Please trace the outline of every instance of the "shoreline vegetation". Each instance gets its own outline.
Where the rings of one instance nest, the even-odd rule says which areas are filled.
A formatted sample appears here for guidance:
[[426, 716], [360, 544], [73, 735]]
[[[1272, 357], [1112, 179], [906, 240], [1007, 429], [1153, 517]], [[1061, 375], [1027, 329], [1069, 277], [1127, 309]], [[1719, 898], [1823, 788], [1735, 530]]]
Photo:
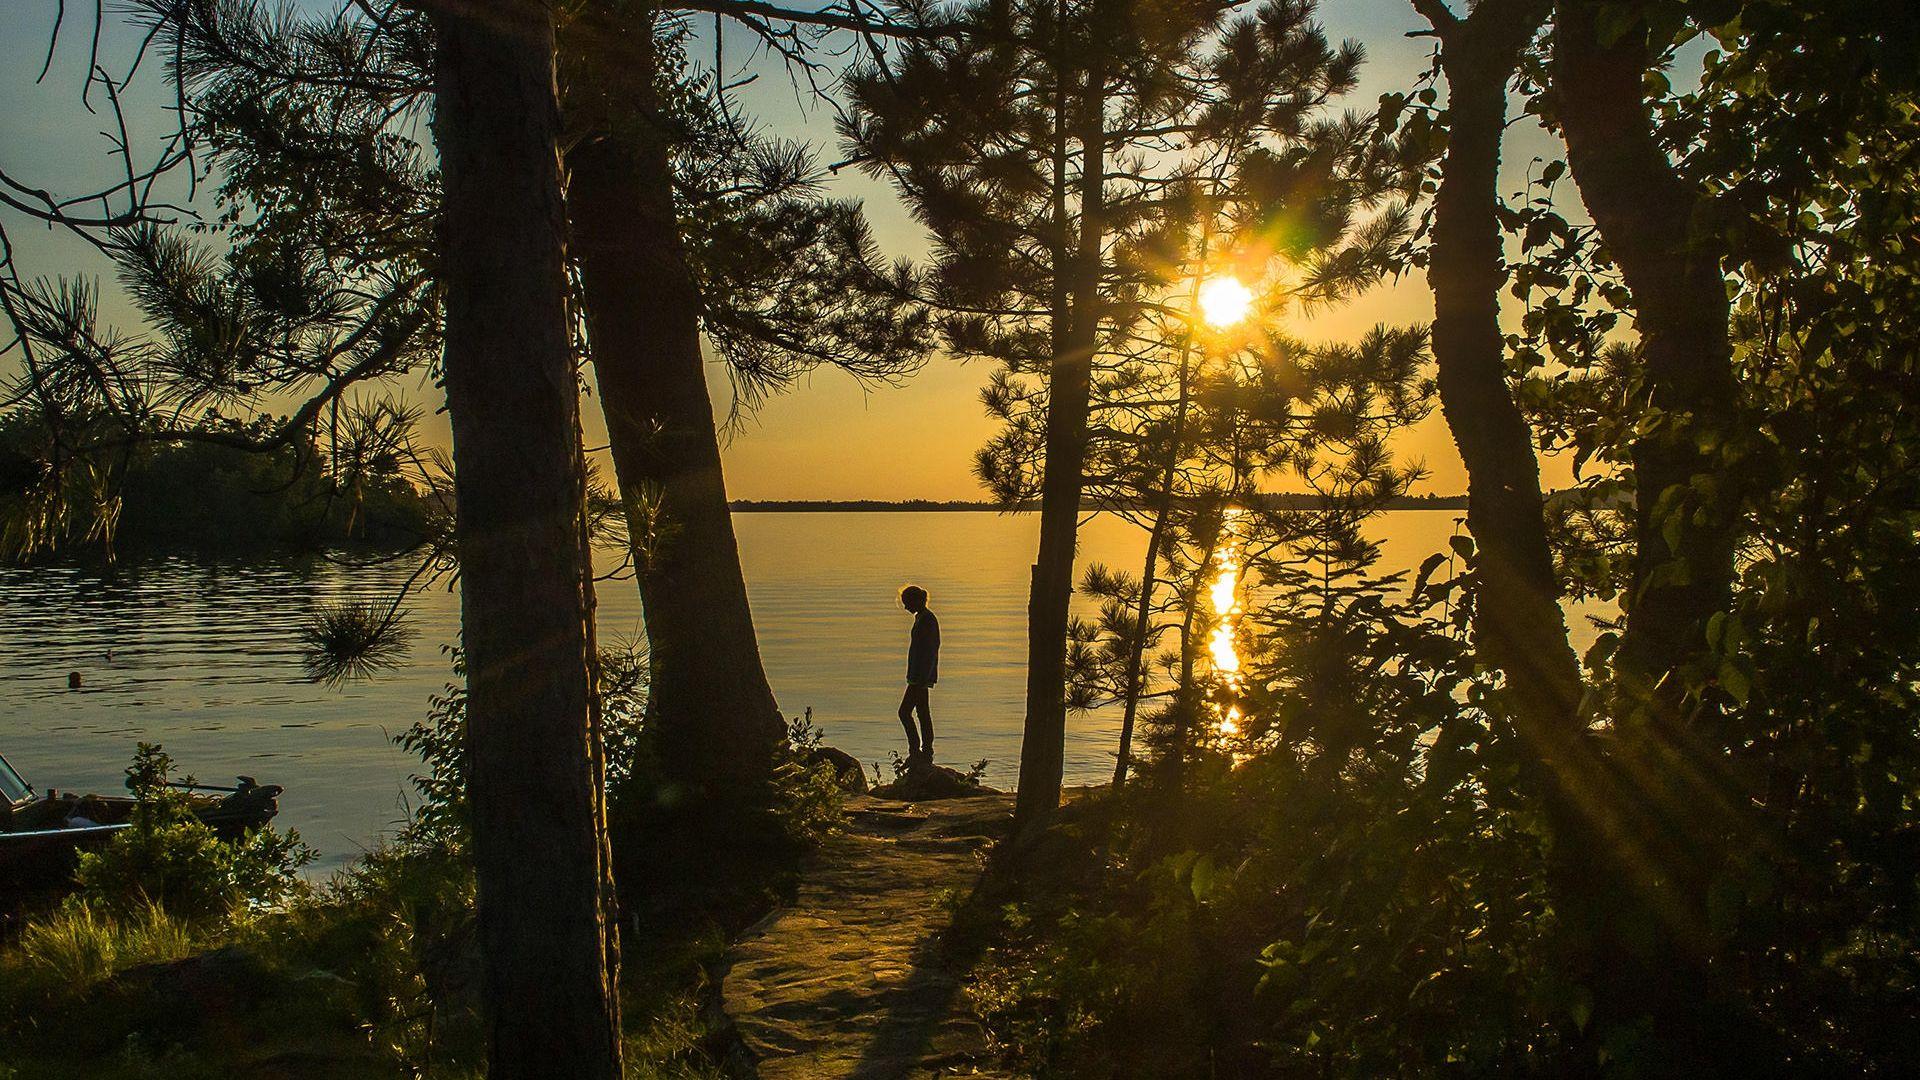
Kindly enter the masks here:
[[[1007, 508], [996, 502], [984, 500], [732, 500], [728, 506], [735, 513], [775, 512], [790, 513], [833, 512], [1005, 512]], [[1250, 508], [1281, 510], [1307, 510], [1328, 508], [1332, 503], [1323, 496], [1307, 493], [1260, 493], [1244, 496], [1240, 501]], [[1384, 502], [1380, 508], [1386, 510], [1464, 510], [1468, 504], [1466, 495], [1429, 495], [1399, 496]], [[1038, 512], [1039, 502], [1030, 500], [1013, 506], [1012, 513]], [[1114, 506], [1089, 500], [1082, 503], [1083, 512], [1111, 510]], [[1151, 505], [1143, 504], [1129, 509], [1151, 510]]]
[[[439, 523], [453, 513], [449, 495], [416, 484], [397, 453], [325, 446], [325, 440], [302, 438], [263, 453], [201, 439], [135, 445], [104, 465], [104, 482], [114, 495], [53, 522], [65, 553], [109, 553], [110, 557], [150, 551], [246, 551], [278, 547], [310, 551], [318, 547], [357, 547], [392, 551], [415, 546], [442, 529]], [[29, 494], [35, 470], [36, 444], [46, 438], [44, 428], [17, 414], [0, 419], [0, 523], [30, 521]], [[0, 534], [0, 547], [21, 564], [45, 555], [10, 530]]]
[[[356, 599], [317, 607], [297, 633], [314, 683], [371, 677], [405, 652], [408, 596], [459, 585], [454, 681], [397, 740], [421, 759], [404, 831], [317, 887], [298, 875], [314, 856], [291, 829], [222, 836], [195, 815], [160, 747], [142, 742], [126, 775], [136, 808], [47, 883], [60, 899], [0, 908], [0, 1077], [616, 1080], [924, 1075], [892, 1065], [977, 1020], [991, 1072], [943, 1059], [938, 1074], [1173, 1080], [1405, 1077], [1626, 1080], [1920, 1075], [1920, 621], [1907, 616], [1920, 583], [1920, 7], [1813, 0], [1403, 0], [1366, 15], [1315, 0], [855, 3], [262, 0], [41, 4], [54, 18], [36, 83], [64, 83], [125, 173], [73, 172], [54, 141], [8, 149], [0, 180], [0, 556], [413, 540], [418, 567], [397, 587], [344, 562]], [[804, 716], [788, 719], [762, 661], [732, 512], [1012, 512], [1037, 518], [1027, 591], [1021, 715], [1020, 756], [1011, 812], [942, 826], [922, 803], [973, 785], [917, 754], [880, 790]], [[763, 401], [833, 369], [877, 393], [934, 365], [985, 364], [976, 401], [995, 426], [970, 461], [983, 501], [729, 500], [722, 436]], [[713, 1006], [730, 946], [758, 941], [809, 995], [776, 1036], [801, 1056], [857, 1014], [849, 1062], [761, 1060]], [[29, 853], [103, 817], [9, 779], [0, 820]], [[1063, 788], [1073, 718], [1118, 709], [1112, 785], [1078, 797]], [[1457, 527], [1408, 579], [1368, 532], [1381, 511], [1424, 508]], [[805, 437], [925, 469], [910, 484], [949, 492], [928, 439], [865, 450], [817, 404]], [[849, 859], [827, 902], [834, 844], [861, 829], [889, 856], [922, 838], [951, 874]], [[833, 134], [831, 150], [737, 90], [779, 73]], [[1083, 560], [1082, 525], [1103, 510], [1145, 541], [1126, 566]], [[1430, 417], [1450, 435], [1469, 495], [1423, 496]], [[613, 588], [638, 596], [645, 641], [603, 649], [595, 615]], [[874, 639], [805, 623], [832, 679]], [[1373, 95], [1368, 46], [1418, 37]], [[892, 429], [934, 430], [947, 414], [895, 397]], [[80, 239], [74, 259], [10, 235], [19, 222]], [[831, 542], [789, 546], [794, 563], [858, 565]], [[1571, 465], [1569, 488], [1543, 490], [1542, 462]], [[415, 430], [443, 405], [450, 446]]]

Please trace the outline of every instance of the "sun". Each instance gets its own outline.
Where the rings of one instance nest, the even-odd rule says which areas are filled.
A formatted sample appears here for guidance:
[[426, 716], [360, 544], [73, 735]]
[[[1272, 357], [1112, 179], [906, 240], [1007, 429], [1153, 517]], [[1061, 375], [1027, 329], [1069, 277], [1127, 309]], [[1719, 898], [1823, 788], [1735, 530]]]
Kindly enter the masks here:
[[1247, 316], [1252, 305], [1253, 295], [1250, 289], [1233, 276], [1217, 276], [1207, 280], [1199, 287], [1198, 300], [1202, 315], [1207, 323], [1217, 328], [1229, 327], [1241, 321]]

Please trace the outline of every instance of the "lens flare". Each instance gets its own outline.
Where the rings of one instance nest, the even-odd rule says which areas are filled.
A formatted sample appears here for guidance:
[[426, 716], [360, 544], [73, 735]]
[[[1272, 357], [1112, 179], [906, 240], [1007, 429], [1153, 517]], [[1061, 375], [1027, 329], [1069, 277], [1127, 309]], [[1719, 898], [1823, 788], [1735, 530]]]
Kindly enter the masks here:
[[1206, 322], [1217, 328], [1225, 328], [1238, 323], [1247, 317], [1252, 305], [1253, 294], [1247, 286], [1232, 276], [1218, 276], [1203, 282], [1198, 293], [1198, 301], [1201, 313]]

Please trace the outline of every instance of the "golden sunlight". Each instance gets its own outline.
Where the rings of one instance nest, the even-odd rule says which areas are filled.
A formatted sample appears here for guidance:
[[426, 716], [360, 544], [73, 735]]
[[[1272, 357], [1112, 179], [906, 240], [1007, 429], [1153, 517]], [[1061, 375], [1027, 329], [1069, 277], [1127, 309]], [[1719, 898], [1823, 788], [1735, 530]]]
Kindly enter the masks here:
[[1221, 545], [1214, 555], [1215, 573], [1209, 587], [1209, 597], [1216, 621], [1207, 643], [1218, 688], [1214, 707], [1219, 716], [1218, 731], [1223, 737], [1232, 738], [1240, 736], [1242, 714], [1234, 700], [1240, 688], [1239, 672], [1241, 664], [1236, 645], [1237, 616], [1241, 613], [1238, 595], [1241, 579], [1240, 546], [1233, 523], [1240, 513], [1238, 508], [1228, 509]]
[[1245, 319], [1252, 307], [1253, 293], [1247, 286], [1233, 276], [1218, 276], [1206, 280], [1198, 291], [1198, 303], [1204, 320], [1216, 328], [1227, 328]]

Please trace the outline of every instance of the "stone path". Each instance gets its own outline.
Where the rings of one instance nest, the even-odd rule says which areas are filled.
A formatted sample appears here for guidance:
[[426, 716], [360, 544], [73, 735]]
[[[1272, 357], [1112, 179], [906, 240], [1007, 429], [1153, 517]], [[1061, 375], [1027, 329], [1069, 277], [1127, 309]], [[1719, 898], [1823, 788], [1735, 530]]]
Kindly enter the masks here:
[[950, 923], [953, 900], [965, 898], [979, 874], [981, 853], [1011, 824], [1012, 796], [985, 796], [914, 804], [860, 796], [849, 803], [849, 829], [816, 854], [803, 874], [795, 903], [767, 916], [728, 951], [720, 986], [721, 1004], [745, 1050], [738, 1068], [764, 1080], [859, 1080], [1010, 1075], [986, 1065], [985, 1038], [960, 992], [961, 973], [948, 969], [939, 935]]

